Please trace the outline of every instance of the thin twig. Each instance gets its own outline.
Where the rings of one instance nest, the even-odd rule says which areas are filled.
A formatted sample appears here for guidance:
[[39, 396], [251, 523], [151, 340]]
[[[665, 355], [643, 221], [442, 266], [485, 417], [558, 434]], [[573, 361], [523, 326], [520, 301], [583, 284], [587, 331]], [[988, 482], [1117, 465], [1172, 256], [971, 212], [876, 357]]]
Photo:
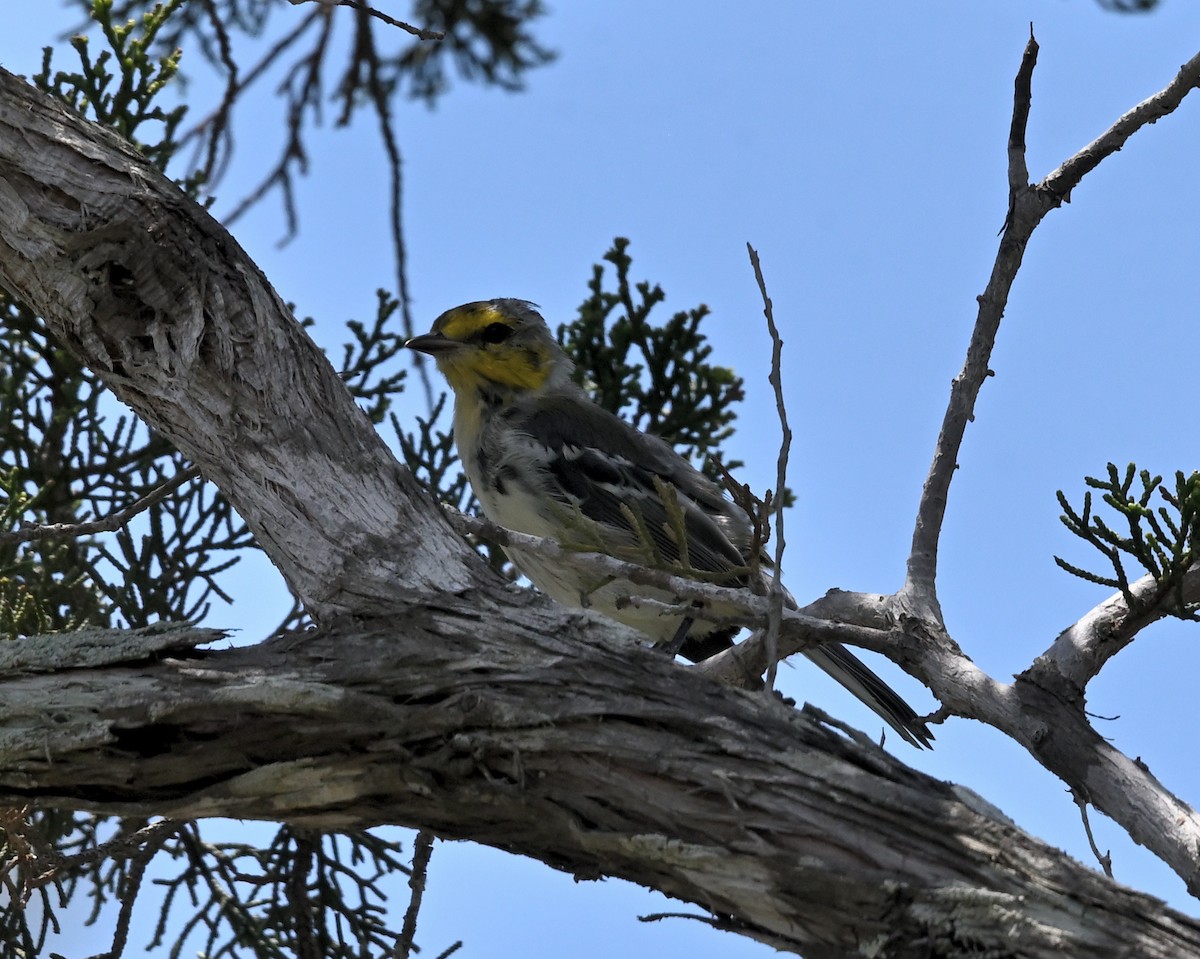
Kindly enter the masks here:
[[747, 249], [764, 306], [764, 314], [773, 345], [771, 370], [769, 381], [773, 387], [781, 430], [781, 441], [777, 461], [774, 526], [775, 546], [774, 567], [770, 591], [770, 609], [767, 633], [767, 657], [769, 662], [765, 690], [770, 696], [774, 688], [778, 658], [778, 640], [785, 595], [781, 582], [782, 561], [785, 544], [784, 529], [784, 492], [792, 435], [788, 422], [782, 386], [781, 369], [781, 353], [783, 343], [773, 317], [773, 304], [768, 294], [757, 251], [747, 242]]
[[241, 87], [238, 66], [232, 52], [232, 44], [224, 21], [216, 8], [214, 0], [201, 0], [201, 4], [213, 29], [220, 61], [225, 70], [226, 80], [220, 104], [214, 114], [212, 127], [206, 139], [207, 143], [203, 161], [199, 164], [199, 170], [207, 187], [211, 190], [218, 175], [217, 164], [222, 142], [226, 145], [225, 156], [231, 154], [231, 135], [229, 129], [229, 120], [233, 105]]
[[[366, 65], [366, 87], [379, 123], [381, 139], [387, 159], [389, 186], [389, 223], [396, 267], [396, 297], [399, 302], [405, 340], [412, 338], [417, 332], [414, 325], [407, 269], [407, 249], [403, 228], [403, 203], [404, 187], [402, 158], [391, 112], [391, 88], [380, 75], [380, 58], [375, 48], [373, 36], [369, 22], [359, 23], [356, 40], [359, 51], [355, 58]], [[417, 353], [415, 363], [422, 386], [427, 410], [432, 411], [436, 403], [429, 366], [423, 354]], [[353, 101], [348, 94], [343, 122], [348, 122]], [[373, 12], [363, 5], [349, 3], [361, 12]], [[343, 85], [351, 93], [355, 80]]]
[[24, 526], [14, 531], [0, 534], [0, 544], [12, 544], [58, 538], [75, 538], [96, 533], [116, 531], [124, 526], [137, 514], [157, 504], [186, 482], [200, 475], [200, 467], [193, 465], [179, 471], [176, 475], [130, 505], [101, 519], [80, 523], [65, 523]]
[[425, 889], [428, 869], [434, 842], [433, 834], [425, 830], [421, 830], [416, 834], [409, 885], [411, 890], [410, 902], [404, 916], [401, 934], [396, 943], [393, 953], [394, 959], [408, 959], [415, 948], [415, 939], [417, 920]]
[[818, 723], [838, 730], [854, 741], [862, 745], [883, 748], [883, 743], [872, 740], [869, 736], [814, 705], [806, 701], [799, 712], [813, 719]]
[[236, 82], [228, 81], [221, 102], [215, 110], [184, 133], [179, 140], [181, 146], [202, 135], [212, 127], [212, 132], [208, 134], [209, 146], [204, 162], [192, 161], [203, 174], [210, 190], [221, 176], [215, 154], [217, 139], [229, 140], [227, 131], [230, 124], [230, 116], [235, 100], [248, 88], [264, 75], [267, 71], [306, 31], [322, 14], [318, 9], [301, 20], [291, 31], [276, 42], [246, 73], [244, 77]]
[[710, 915], [676, 912], [666, 912], [639, 916], [638, 921], [645, 923], [658, 922], [669, 919], [681, 919], [697, 921], [714, 928], [721, 929], [728, 928], [727, 923], [723, 925], [722, 920]]
[[1091, 849], [1106, 876], [1111, 879], [1115, 878], [1112, 869], [1111, 851], [1101, 854], [1095, 841], [1087, 812], [1088, 801], [1080, 791], [1073, 788], [1071, 792], [1072, 797], [1080, 811], [1087, 839]]
[[1044, 212], [1034, 218], [1026, 215], [1026, 199], [1030, 194], [1025, 159], [1025, 132], [1030, 106], [1031, 80], [1039, 46], [1031, 34], [1014, 83], [1014, 108], [1008, 146], [1009, 191], [1008, 212], [993, 272], [984, 294], [978, 298], [979, 308], [963, 368], [952, 384], [951, 394], [935, 448], [933, 461], [922, 491], [907, 568], [904, 591], [919, 604], [922, 613], [941, 626], [942, 618], [936, 595], [937, 552], [950, 487], [967, 424], [973, 419], [975, 402], [990, 371], [988, 364], [1011, 285], [1019, 268], [1029, 236]]
[[[359, 0], [315, 0], [324, 7], [343, 6], [348, 7], [361, 11], [390, 25], [397, 27], [422, 40], [438, 41], [444, 39], [445, 33], [416, 27], [406, 22], [397, 20]], [[310, 0], [288, 0], [295, 6]]]
[[1175, 78], [1162, 90], [1143, 101], [1125, 113], [1102, 134], [1067, 160], [1041, 182], [1038, 187], [1064, 201], [1069, 200], [1070, 194], [1086, 174], [1096, 167], [1102, 160], [1121, 149], [1127, 140], [1140, 129], [1172, 113], [1191, 90], [1200, 87], [1200, 52], [1181, 67]]

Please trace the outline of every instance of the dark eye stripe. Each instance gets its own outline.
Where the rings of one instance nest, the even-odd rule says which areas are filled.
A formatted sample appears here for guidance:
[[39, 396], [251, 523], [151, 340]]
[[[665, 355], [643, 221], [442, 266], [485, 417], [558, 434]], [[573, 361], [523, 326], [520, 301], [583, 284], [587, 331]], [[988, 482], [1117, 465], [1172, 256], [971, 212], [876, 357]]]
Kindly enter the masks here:
[[481, 331], [479, 336], [482, 341], [488, 343], [499, 343], [508, 339], [513, 334], [514, 329], [507, 324], [500, 322], [495, 322], [490, 324]]

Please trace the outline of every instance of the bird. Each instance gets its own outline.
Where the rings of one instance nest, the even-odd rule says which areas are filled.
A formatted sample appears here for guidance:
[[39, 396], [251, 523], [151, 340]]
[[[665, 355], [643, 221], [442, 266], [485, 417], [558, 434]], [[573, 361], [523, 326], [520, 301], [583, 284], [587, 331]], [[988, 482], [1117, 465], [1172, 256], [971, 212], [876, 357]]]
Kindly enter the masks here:
[[[453, 433], [458, 457], [485, 517], [500, 527], [644, 565], [676, 571], [683, 567], [727, 584], [750, 588], [751, 569], [761, 576], [769, 561], [751, 564], [753, 526], [747, 514], [716, 484], [660, 438], [640, 430], [594, 402], [573, 379], [574, 364], [559, 345], [535, 304], [522, 299], [499, 298], [467, 303], [441, 313], [428, 333], [407, 339], [406, 347], [432, 357], [454, 394]], [[654, 643], [697, 663], [730, 647], [739, 628], [710, 624], [683, 611], [666, 615], [648, 605], [628, 603], [630, 593], [668, 599], [667, 594], [609, 577], [590, 580], [572, 565], [540, 555], [537, 551], [508, 546], [504, 550], [516, 568], [543, 592], [567, 606], [592, 608], [643, 633]], [[880, 716], [903, 740], [918, 748], [931, 746], [933, 734], [908, 703], [843, 645], [829, 642], [804, 651], [804, 655]], [[788, 608], [797, 608], [793, 597], [785, 593]]]

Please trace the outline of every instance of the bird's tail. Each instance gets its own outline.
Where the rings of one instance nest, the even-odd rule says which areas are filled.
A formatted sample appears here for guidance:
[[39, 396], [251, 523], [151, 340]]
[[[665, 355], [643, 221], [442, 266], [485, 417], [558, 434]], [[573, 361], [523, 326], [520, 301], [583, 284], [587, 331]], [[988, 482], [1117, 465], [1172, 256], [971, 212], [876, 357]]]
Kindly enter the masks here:
[[831, 643], [805, 651], [804, 655], [868, 706], [907, 742], [918, 748], [930, 748], [934, 737], [927, 725], [906, 702], [865, 664], [841, 644]]

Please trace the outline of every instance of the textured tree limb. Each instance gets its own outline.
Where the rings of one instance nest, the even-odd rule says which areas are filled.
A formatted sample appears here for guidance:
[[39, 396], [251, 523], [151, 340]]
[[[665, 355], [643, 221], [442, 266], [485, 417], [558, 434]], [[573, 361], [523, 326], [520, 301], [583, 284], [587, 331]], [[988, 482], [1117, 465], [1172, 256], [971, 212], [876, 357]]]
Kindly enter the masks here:
[[[242, 650], [106, 661], [101, 670], [62, 656], [71, 680], [31, 668], [4, 680], [0, 698], [0, 798], [120, 812], [286, 818], [321, 826], [398, 822], [513, 849], [583, 875], [620, 874], [723, 913], [746, 934], [813, 957], [857, 954], [866, 942], [881, 956], [958, 955], [965, 948], [1021, 949], [1029, 955], [1200, 956], [1196, 925], [1104, 880], [885, 756], [631, 645], [629, 632], [495, 581], [382, 444], [335, 374], [233, 239], [123, 145], [0, 72], [0, 280], [45, 316], [58, 338], [231, 497], [267, 552], [327, 631]], [[883, 596], [837, 593], [811, 606], [840, 631], [851, 630], [927, 679], [949, 709], [1010, 729], [1035, 755], [1174, 867], [1196, 891], [1196, 817], [1135, 763], [1095, 739], [1078, 706], [1032, 684], [1000, 685], [975, 668], [948, 638]]]
[[703, 906], [725, 927], [806, 956], [1021, 956], [1173, 959], [1200, 956], [1200, 925], [1095, 873], [1024, 833], [974, 795], [914, 772], [876, 748], [815, 724], [780, 703], [717, 684], [650, 651], [609, 639], [586, 614], [565, 611], [525, 592], [512, 592], [513, 606], [493, 610], [494, 597], [448, 595], [415, 605], [386, 625], [348, 623], [244, 648], [202, 651], [181, 631], [178, 657], [138, 658], [97, 669], [72, 669], [69, 685], [51, 673], [0, 678], [0, 804], [35, 802], [123, 815], [273, 819], [313, 828], [342, 829], [386, 822], [426, 828], [447, 838], [468, 838], [534, 857], [583, 879], [616, 874]]
[[[312, 615], [319, 618], [362, 607], [353, 594], [367, 584], [456, 590], [469, 588], [487, 573], [450, 529], [426, 491], [397, 462], [363, 416], [352, 430], [332, 422], [326, 411], [351, 401], [345, 385], [258, 270], [222, 227], [118, 138], [69, 114], [10, 75], [3, 73], [3, 151], [0, 155], [0, 280], [49, 321], [59, 340], [100, 375], [118, 398], [165, 435], [229, 498]], [[321, 531], [330, 548], [317, 549], [293, 534], [300, 527]], [[364, 508], [376, 516], [374, 529], [359, 525]], [[334, 484], [323, 488], [309, 481], [316, 475]]]
[[[1046, 652], [1036, 660], [1024, 676], [1041, 685], [1060, 683], [1071, 689], [1080, 690], [1099, 673], [1105, 664], [1132, 641], [1141, 630], [1169, 615], [1161, 604], [1132, 614], [1124, 597], [1118, 593], [1106, 600], [1060, 634]], [[1195, 566], [1184, 575], [1182, 586], [1184, 599], [1187, 603], [1200, 601], [1200, 566]], [[1130, 585], [1131, 595], [1137, 600], [1151, 600], [1159, 587], [1155, 578], [1148, 575]]]

